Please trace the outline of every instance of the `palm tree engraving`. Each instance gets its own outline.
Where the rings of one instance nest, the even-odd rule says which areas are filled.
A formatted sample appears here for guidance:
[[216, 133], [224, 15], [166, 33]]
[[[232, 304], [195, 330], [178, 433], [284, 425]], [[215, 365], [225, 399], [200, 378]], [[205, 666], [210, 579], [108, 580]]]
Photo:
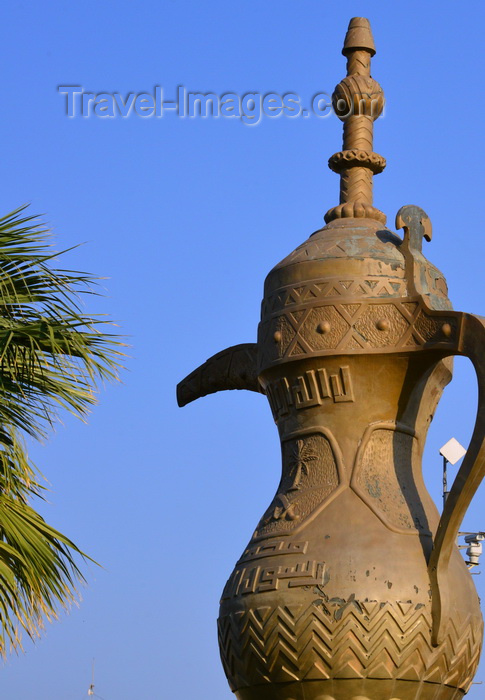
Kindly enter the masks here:
[[293, 482], [288, 491], [300, 490], [302, 477], [304, 475], [308, 476], [310, 472], [308, 463], [318, 459], [318, 455], [312, 448], [310, 444], [299, 438], [293, 446], [289, 462], [289, 470], [288, 475], [293, 477]]

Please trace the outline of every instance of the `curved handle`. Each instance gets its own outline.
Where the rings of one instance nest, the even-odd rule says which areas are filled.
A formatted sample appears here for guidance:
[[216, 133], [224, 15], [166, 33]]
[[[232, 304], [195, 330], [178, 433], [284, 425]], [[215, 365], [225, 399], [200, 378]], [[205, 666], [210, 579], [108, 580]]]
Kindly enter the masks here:
[[429, 566], [432, 596], [433, 630], [432, 640], [434, 645], [440, 644], [445, 636], [449, 610], [449, 593], [447, 571], [449, 562], [463, 518], [470, 503], [485, 475], [485, 319], [471, 314], [462, 314], [462, 326], [459, 345], [456, 354], [467, 356], [472, 361], [477, 375], [479, 392], [478, 403], [478, 411], [472, 438], [466, 454], [446, 501], [436, 535], [433, 550], [430, 557]]

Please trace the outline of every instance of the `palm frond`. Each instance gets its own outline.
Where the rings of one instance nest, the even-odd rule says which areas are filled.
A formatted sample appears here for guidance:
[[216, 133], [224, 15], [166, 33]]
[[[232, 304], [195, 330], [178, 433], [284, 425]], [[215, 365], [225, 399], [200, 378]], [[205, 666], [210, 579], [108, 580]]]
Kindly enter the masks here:
[[66, 409], [83, 420], [95, 400], [95, 392], [100, 381], [116, 379], [123, 355], [123, 344], [117, 335], [105, 331], [105, 317], [85, 315], [82, 310], [82, 295], [96, 293], [96, 278], [84, 273], [52, 268], [59, 255], [51, 250], [50, 233], [36, 216], [26, 215], [24, 206], [0, 218], [0, 654], [21, 646], [21, 630], [25, 631], [32, 637], [39, 633], [45, 620], [55, 617], [59, 608], [70, 604], [75, 599], [76, 583], [85, 580], [75, 561], [76, 554], [86, 557], [73, 542], [47, 524], [31, 505], [32, 496], [42, 497], [41, 475], [28, 457], [23, 440], [24, 434], [41, 440], [57, 418], [59, 409]]

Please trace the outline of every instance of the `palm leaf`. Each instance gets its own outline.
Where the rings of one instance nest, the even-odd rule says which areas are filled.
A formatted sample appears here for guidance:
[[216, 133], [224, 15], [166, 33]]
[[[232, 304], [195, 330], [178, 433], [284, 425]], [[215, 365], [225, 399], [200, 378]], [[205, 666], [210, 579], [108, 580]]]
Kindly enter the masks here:
[[55, 618], [59, 609], [75, 601], [77, 584], [85, 580], [76, 562], [76, 555], [87, 558], [74, 543], [44, 521], [31, 505], [32, 497], [42, 498], [42, 476], [28, 458], [22, 436], [42, 439], [57, 418], [59, 409], [66, 409], [83, 420], [95, 400], [95, 392], [100, 381], [116, 379], [123, 353], [119, 337], [105, 331], [105, 318], [85, 316], [82, 310], [82, 295], [96, 293], [96, 278], [84, 273], [53, 268], [59, 254], [51, 250], [50, 233], [36, 216], [26, 215], [24, 206], [0, 218], [0, 654], [5, 655], [9, 648], [20, 648], [22, 630], [32, 637], [38, 634], [46, 620]]

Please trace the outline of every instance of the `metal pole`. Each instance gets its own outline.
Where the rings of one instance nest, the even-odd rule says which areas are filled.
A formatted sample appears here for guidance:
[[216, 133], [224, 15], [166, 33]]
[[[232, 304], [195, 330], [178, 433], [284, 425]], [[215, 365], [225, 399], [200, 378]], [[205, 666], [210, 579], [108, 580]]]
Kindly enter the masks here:
[[443, 509], [445, 506], [448, 494], [447, 485], [447, 465], [448, 461], [443, 455]]

